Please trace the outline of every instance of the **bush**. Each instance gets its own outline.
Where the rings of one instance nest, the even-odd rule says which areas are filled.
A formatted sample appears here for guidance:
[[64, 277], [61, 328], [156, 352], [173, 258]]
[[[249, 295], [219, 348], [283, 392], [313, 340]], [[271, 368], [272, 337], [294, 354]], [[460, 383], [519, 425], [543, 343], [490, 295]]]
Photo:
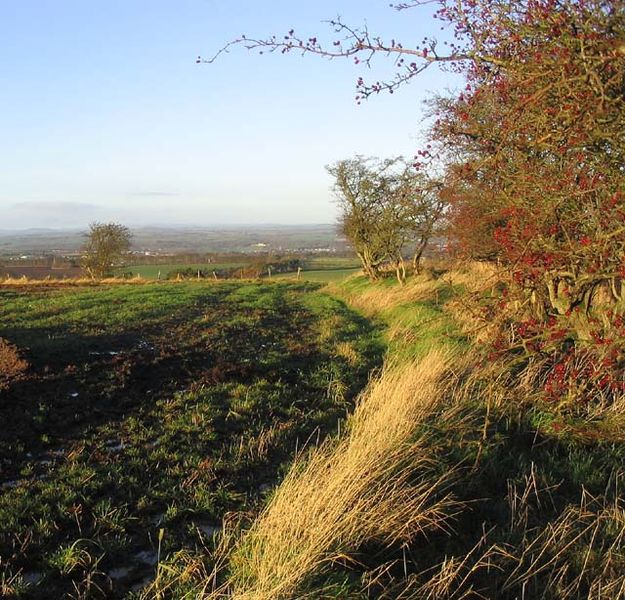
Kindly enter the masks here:
[[3, 338], [0, 338], [0, 389], [5, 388], [11, 380], [23, 374], [29, 367], [29, 363], [21, 357], [18, 348]]

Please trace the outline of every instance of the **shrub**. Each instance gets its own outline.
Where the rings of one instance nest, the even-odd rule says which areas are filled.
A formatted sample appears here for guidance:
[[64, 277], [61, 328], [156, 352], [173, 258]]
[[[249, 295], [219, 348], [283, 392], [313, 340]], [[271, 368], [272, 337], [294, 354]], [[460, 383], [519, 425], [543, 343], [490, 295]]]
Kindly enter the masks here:
[[18, 348], [3, 338], [0, 338], [0, 389], [6, 387], [10, 381], [24, 373], [29, 368], [29, 363], [21, 357]]

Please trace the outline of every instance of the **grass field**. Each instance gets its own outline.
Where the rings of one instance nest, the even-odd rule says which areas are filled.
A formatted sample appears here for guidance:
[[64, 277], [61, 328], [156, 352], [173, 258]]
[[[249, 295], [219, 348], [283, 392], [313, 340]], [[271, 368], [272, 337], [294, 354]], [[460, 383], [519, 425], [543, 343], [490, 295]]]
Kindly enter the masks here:
[[[335, 282], [339, 282], [359, 272], [361, 268], [359, 261], [357, 259], [342, 257], [322, 256], [307, 259], [304, 263], [303, 269], [300, 275], [300, 280], [324, 283]], [[289, 273], [277, 276], [279, 279], [292, 280], [297, 280], [296, 273]]]
[[318, 292], [313, 283], [209, 284], [191, 283], [75, 288], [0, 288], [0, 336], [18, 346], [31, 367], [0, 392], [0, 422], [7, 424], [0, 431], [0, 596], [18, 598], [132, 598], [161, 573], [161, 564], [174, 556], [197, 555], [208, 557], [228, 512], [255, 510], [271, 490], [298, 448], [331, 432], [374, 366], [379, 365], [384, 346], [376, 329], [339, 301]]
[[[324, 283], [341, 280], [360, 271], [360, 266], [358, 260], [342, 257], [313, 257], [305, 261], [300, 280]], [[167, 279], [170, 272], [190, 269], [194, 271], [200, 270], [209, 273], [213, 270], [228, 269], [244, 266], [248, 263], [240, 262], [230, 263], [190, 264], [179, 264], [175, 263], [159, 265], [136, 265], [123, 268], [125, 272], [148, 279], [156, 279], [160, 276], [161, 280]], [[276, 278], [296, 280], [295, 273], [288, 273], [283, 275], [275, 276]]]
[[[360, 268], [337, 269], [327, 269], [303, 270], [300, 275], [300, 280], [324, 283], [341, 281], [359, 272]], [[288, 273], [281, 275], [275, 277], [279, 279], [294, 281], [298, 278], [296, 273]]]
[[305, 268], [312, 270], [350, 269], [355, 268], [361, 268], [360, 261], [356, 258], [328, 256], [311, 257], [305, 261]]
[[159, 265], [135, 265], [124, 268], [124, 272], [131, 273], [147, 279], [157, 279], [160, 273], [160, 279], [167, 279], [170, 272], [189, 269], [210, 272], [214, 270], [234, 268], [243, 266], [246, 263], [236, 262], [232, 263], [189, 264], [179, 264], [175, 263]]

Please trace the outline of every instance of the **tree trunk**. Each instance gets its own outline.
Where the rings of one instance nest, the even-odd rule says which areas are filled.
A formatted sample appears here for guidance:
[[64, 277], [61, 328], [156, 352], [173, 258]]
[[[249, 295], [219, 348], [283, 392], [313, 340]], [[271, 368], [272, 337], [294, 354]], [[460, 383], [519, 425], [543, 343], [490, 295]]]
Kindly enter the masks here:
[[405, 283], [406, 275], [406, 271], [404, 261], [402, 256], [397, 258], [395, 265], [396, 276], [399, 283], [402, 287]]
[[421, 238], [417, 245], [413, 259], [413, 270], [414, 274], [419, 274], [420, 272], [422, 255], [427, 245], [427, 239]]

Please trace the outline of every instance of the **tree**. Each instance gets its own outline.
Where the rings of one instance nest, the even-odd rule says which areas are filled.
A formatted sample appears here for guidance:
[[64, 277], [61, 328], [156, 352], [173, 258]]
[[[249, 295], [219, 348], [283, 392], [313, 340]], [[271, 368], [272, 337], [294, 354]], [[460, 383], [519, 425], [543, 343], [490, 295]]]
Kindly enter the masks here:
[[129, 228], [117, 223], [102, 223], [94, 222], [89, 225], [89, 231], [86, 235], [87, 240], [83, 248], [85, 255], [83, 259], [83, 266], [93, 279], [101, 278], [113, 274], [115, 269], [123, 265], [124, 256], [130, 249], [132, 236]]
[[401, 229], [406, 232], [407, 243], [412, 246], [412, 265], [414, 273], [419, 273], [422, 258], [430, 240], [437, 230], [445, 214], [448, 204], [443, 191], [442, 181], [428, 176], [422, 171], [415, 168], [413, 164], [404, 162], [403, 171], [400, 175], [396, 193], [397, 198], [396, 202], [401, 208]]
[[381, 160], [370, 158], [366, 159], [359, 156], [354, 159], [340, 161], [327, 169], [336, 178], [334, 187], [341, 211], [340, 221], [343, 234], [351, 241], [368, 277], [373, 280], [379, 278], [381, 265], [391, 263], [400, 283], [404, 282], [406, 275], [404, 256], [409, 246], [413, 248], [413, 268], [418, 271], [420, 260], [437, 222], [443, 214], [444, 204], [438, 192], [439, 184], [430, 180], [402, 157]]
[[[438, 120], [432, 133], [442, 146], [460, 149], [457, 160], [448, 166], [455, 227], [459, 241], [471, 239], [471, 231], [479, 230], [488, 234], [488, 245], [508, 274], [506, 306], [513, 311], [505, 347], [517, 346], [527, 354], [543, 356], [551, 367], [545, 390], [554, 396], [587, 394], [592, 390], [609, 395], [622, 391], [625, 366], [625, 343], [623, 278], [625, 274], [625, 60], [625, 7], [623, 2], [530, 0], [511, 5], [501, 2], [464, 2], [446, 17], [463, 23], [468, 45], [486, 58], [466, 66], [467, 87], [459, 97], [438, 103]], [[468, 255], [475, 255], [475, 246], [464, 244]], [[473, 224], [467, 223], [466, 215], [473, 215]]]
[[[467, 255], [497, 260], [503, 268], [509, 337], [503, 348], [517, 347], [530, 355], [539, 354], [552, 366], [551, 390], [588, 389], [589, 385], [610, 395], [622, 389], [625, 370], [625, 168], [625, 4], [624, 0], [413, 0], [394, 6], [400, 11], [434, 3], [438, 19], [451, 28], [455, 40], [442, 52], [434, 37], [409, 48], [397, 40], [385, 40], [363, 28], [354, 28], [337, 19], [331, 22], [336, 36], [326, 45], [316, 36], [298, 36], [291, 30], [285, 36], [262, 39], [242, 38], [231, 42], [262, 51], [299, 52], [331, 57], [345, 57], [368, 65], [376, 55], [392, 56], [397, 69], [388, 80], [368, 83], [361, 77], [357, 84], [359, 100], [384, 91], [392, 92], [435, 63], [465, 76], [467, 86], [461, 93], [435, 100], [435, 124], [431, 132], [431, 146], [418, 152], [425, 160], [442, 159], [445, 163], [443, 196], [450, 200], [449, 220], [456, 248]], [[501, 305], [500, 299], [484, 313], [490, 319]]]
[[383, 209], [386, 184], [383, 173], [387, 165], [372, 166], [372, 159], [366, 159], [360, 156], [350, 160], [343, 160], [327, 167], [328, 172], [335, 178], [334, 189], [341, 213], [339, 219], [341, 231], [350, 242], [360, 260], [366, 275], [372, 280], [378, 279], [380, 267], [388, 255], [387, 243], [383, 240]]

